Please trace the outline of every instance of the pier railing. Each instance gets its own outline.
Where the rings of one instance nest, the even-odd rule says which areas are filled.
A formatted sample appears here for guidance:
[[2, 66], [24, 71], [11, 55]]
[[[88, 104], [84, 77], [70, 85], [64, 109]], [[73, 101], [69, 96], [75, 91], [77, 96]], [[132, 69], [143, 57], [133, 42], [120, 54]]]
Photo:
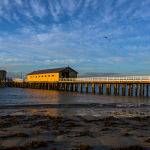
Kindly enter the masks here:
[[118, 77], [93, 77], [77, 78], [60, 78], [60, 80], [58, 81], [63, 82], [146, 82], [150, 83], [150, 76], [122, 76]]

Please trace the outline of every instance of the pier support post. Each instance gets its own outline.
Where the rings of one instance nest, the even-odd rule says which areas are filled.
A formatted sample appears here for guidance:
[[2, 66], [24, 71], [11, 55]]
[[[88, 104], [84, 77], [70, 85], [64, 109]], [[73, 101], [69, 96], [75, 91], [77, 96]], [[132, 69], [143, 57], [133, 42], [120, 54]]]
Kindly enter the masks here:
[[109, 95], [110, 95], [110, 84], [106, 84], [106, 94]]
[[95, 93], [95, 84], [92, 84], [92, 93]]
[[142, 84], [143, 89], [142, 94], [142, 96], [145, 96], [145, 84]]
[[122, 84], [122, 96], [125, 96], [126, 94], [126, 89], [125, 91], [126, 85], [124, 84]]
[[120, 84], [117, 84], [117, 94], [119, 97], [120, 93]]
[[146, 87], [146, 96], [149, 97], [149, 84], [147, 84]]
[[48, 90], [50, 90], [50, 84], [48, 82]]
[[103, 94], [102, 90], [103, 92], [102, 88], [102, 84], [99, 84], [99, 94], [102, 95]]
[[69, 91], [69, 83], [65, 84], [67, 85], [67, 91]]
[[139, 86], [138, 84], [135, 84], [135, 96], [137, 97], [138, 96], [138, 92]]
[[78, 83], [76, 83], [75, 86], [75, 92], [78, 92]]
[[51, 83], [51, 89], [54, 90], [54, 85], [55, 84]]
[[47, 90], [47, 83], [44, 83], [44, 89]]
[[[37, 84], [36, 82], [34, 88], [36, 89], [37, 88]], [[24, 83], [23, 86], [24, 88]]]
[[67, 91], [67, 83], [65, 83], [64, 86], [64, 90]]
[[83, 85], [84, 84], [80, 83], [80, 91], [82, 94], [83, 90]]
[[131, 86], [132, 85], [128, 84], [128, 96], [131, 96]]
[[59, 90], [61, 91], [63, 88], [63, 83], [59, 83]]
[[75, 89], [75, 85], [76, 84], [72, 83], [72, 90], [74, 93]]
[[139, 96], [142, 96], [142, 84], [140, 82], [140, 91]]
[[87, 87], [85, 87], [86, 89], [86, 93], [88, 93], [88, 84], [84, 85]]
[[133, 96], [133, 84], [131, 84], [131, 96]]
[[71, 83], [70, 86], [70, 91], [73, 92], [73, 83]]
[[117, 93], [117, 84], [114, 84], [114, 94], [116, 97]]
[[109, 84], [109, 93], [107, 94], [111, 95], [111, 84]]

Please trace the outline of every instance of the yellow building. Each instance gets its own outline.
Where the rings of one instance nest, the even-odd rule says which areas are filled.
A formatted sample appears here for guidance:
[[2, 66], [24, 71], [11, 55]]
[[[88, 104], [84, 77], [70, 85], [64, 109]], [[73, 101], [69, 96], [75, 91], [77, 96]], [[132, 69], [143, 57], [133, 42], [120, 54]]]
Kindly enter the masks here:
[[69, 67], [65, 67], [63, 68], [59, 68], [49, 69], [34, 71], [28, 74], [27, 77], [27, 81], [30, 82], [55, 82], [59, 81], [60, 78], [76, 78], [78, 73], [78, 72], [73, 69]]

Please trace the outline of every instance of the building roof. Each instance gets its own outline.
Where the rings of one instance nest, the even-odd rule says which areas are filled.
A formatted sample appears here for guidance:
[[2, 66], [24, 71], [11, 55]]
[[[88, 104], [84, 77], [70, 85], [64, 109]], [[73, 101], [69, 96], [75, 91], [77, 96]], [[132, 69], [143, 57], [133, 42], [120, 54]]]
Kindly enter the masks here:
[[50, 73], [58, 73], [66, 69], [69, 69], [77, 73], [79, 73], [73, 69], [69, 67], [62, 67], [64, 68], [59, 68], [47, 69], [34, 71], [28, 74], [29, 75], [39, 74]]
[[4, 70], [0, 70], [0, 72], [7, 72]]

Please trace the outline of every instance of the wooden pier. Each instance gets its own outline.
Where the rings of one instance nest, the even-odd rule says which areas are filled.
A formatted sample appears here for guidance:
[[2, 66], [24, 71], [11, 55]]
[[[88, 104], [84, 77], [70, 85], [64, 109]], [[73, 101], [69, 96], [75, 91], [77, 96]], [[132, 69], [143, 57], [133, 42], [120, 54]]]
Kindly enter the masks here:
[[54, 90], [69, 91], [73, 92], [90, 93], [97, 93], [101, 95], [105, 95], [124, 96], [132, 96], [149, 97], [150, 95], [150, 76], [129, 76], [127, 77], [103, 77], [83, 78], [63, 78], [61, 79], [57, 82], [7, 82], [6, 85], [8, 87], [27, 88], [37, 89]]
[[0, 81], [0, 88], [2, 88], [6, 87], [6, 81]]

